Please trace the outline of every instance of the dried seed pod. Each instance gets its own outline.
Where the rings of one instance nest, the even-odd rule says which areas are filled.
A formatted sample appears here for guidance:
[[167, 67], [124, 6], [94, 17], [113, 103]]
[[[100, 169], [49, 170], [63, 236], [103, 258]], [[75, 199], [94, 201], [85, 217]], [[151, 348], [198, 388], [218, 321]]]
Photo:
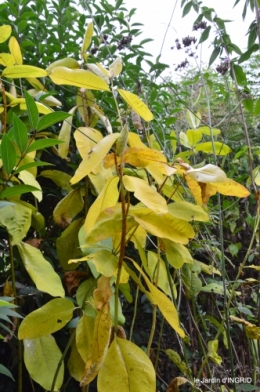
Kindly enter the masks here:
[[140, 131], [143, 131], [144, 127], [143, 129], [143, 124], [142, 124], [140, 116], [133, 110], [132, 111], [132, 121], [135, 128], [136, 129]]

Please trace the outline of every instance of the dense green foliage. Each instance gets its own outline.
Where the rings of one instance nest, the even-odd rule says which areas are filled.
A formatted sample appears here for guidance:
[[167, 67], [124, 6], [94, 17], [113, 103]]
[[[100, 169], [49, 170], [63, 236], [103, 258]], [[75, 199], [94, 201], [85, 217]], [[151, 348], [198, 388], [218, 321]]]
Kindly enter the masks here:
[[[215, 391], [228, 389], [251, 391], [259, 389], [260, 369], [260, 254], [259, 247], [260, 125], [259, 54], [260, 42], [258, 17], [249, 25], [247, 50], [243, 54], [225, 31], [226, 22], [215, 15], [215, 11], [194, 0], [182, 1], [183, 17], [193, 9], [199, 14], [192, 28], [201, 31], [200, 44], [207, 40], [211, 29], [217, 31], [208, 68], [196, 69], [184, 61], [176, 68], [183, 75], [178, 83], [162, 76], [167, 64], [151, 61], [144, 48], [149, 39], [140, 42], [141, 23], [131, 23], [135, 10], [126, 10], [123, 0], [96, 1], [38, 0], [29, 4], [27, 0], [11, 0], [0, 5], [1, 128], [0, 141], [0, 369], [1, 378], [0, 391], [112, 391], [129, 392], [197, 390], [203, 382]], [[248, 6], [257, 9], [257, 0], [245, 0], [244, 17]], [[182, 45], [189, 47], [195, 43], [190, 36], [182, 38]]]

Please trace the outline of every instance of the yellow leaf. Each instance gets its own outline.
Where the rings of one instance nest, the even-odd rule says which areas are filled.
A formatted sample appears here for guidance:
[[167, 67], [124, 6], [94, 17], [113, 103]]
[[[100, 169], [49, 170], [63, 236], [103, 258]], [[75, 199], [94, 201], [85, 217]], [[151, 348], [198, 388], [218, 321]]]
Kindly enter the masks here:
[[47, 92], [45, 91], [47, 91], [44, 87], [44, 86], [39, 80], [35, 78], [29, 78], [31, 77], [27, 78], [27, 80], [34, 88], [39, 90]]
[[87, 127], [80, 127], [74, 132], [74, 136], [76, 143], [76, 145], [79, 151], [81, 158], [83, 159], [88, 155], [92, 148], [96, 146], [97, 143], [103, 139], [102, 133], [99, 131], [93, 128]]
[[13, 65], [15, 66], [10, 66], [5, 68], [2, 73], [3, 78], [4, 77], [11, 78], [32, 78], [45, 77], [49, 74], [43, 69], [34, 66], [26, 65]]
[[76, 329], [76, 341], [77, 349], [81, 357], [85, 363], [86, 363], [89, 357], [91, 350], [91, 346], [93, 335], [95, 321], [94, 318], [83, 314], [78, 323]]
[[159, 267], [159, 271], [158, 282], [157, 281], [158, 286], [165, 294], [170, 296], [171, 294], [169, 281], [165, 264], [164, 259], [163, 261], [160, 257], [158, 261], [158, 256], [155, 252], [149, 251], [148, 250], [147, 257], [147, 264], [144, 268], [146, 272], [149, 276], [151, 280], [154, 284], [157, 279], [157, 270]]
[[6, 67], [11, 66], [13, 66], [15, 64], [15, 60], [12, 54], [6, 53], [0, 53], [0, 64]]
[[61, 59], [54, 62], [49, 65], [46, 69], [46, 70], [49, 74], [55, 67], [66, 67], [70, 69], [79, 69], [80, 67], [80, 65], [75, 59], [68, 57], [67, 58]]
[[128, 191], [133, 192], [135, 197], [156, 213], [161, 214], [168, 212], [168, 209], [166, 201], [153, 187], [148, 185], [144, 180], [138, 178], [125, 175], [123, 178], [123, 182], [125, 187]]
[[39, 189], [39, 191], [32, 191], [32, 193], [39, 202], [42, 201], [42, 192], [41, 187], [37, 180], [34, 177], [29, 171], [24, 170], [20, 172], [18, 176], [21, 181], [25, 184], [33, 186]]
[[94, 112], [102, 122], [106, 129], [109, 134], [113, 133], [113, 130], [109, 120], [103, 113], [100, 108], [96, 105], [96, 107], [92, 105], [90, 105], [90, 108], [91, 112]]
[[260, 271], [260, 266], [253, 265], [249, 265], [251, 266], [247, 266], [243, 268], [251, 268], [257, 270], [255, 271]]
[[117, 57], [115, 61], [109, 66], [109, 77], [112, 78], [116, 77], [121, 73], [122, 69], [122, 61], [121, 57]]
[[99, 312], [96, 318], [94, 328], [92, 343], [91, 352], [90, 356], [86, 365], [85, 372], [81, 380], [80, 387], [88, 384], [95, 378], [99, 371], [102, 365], [107, 353], [109, 342], [110, 342], [111, 322], [109, 303], [105, 303]]
[[178, 313], [174, 305], [167, 296], [158, 289], [152, 284], [144, 273], [139, 266], [139, 265], [132, 260], [133, 263], [135, 267], [141, 274], [152, 296], [154, 302], [159, 308], [162, 314], [175, 331], [183, 338], [185, 337], [185, 334], [182, 328], [180, 327]]
[[192, 146], [188, 138], [188, 137], [185, 132], [181, 131], [179, 135], [180, 141], [181, 144], [186, 147], [190, 149]]
[[[220, 156], [224, 156], [230, 153], [231, 151], [231, 150], [226, 144], [219, 142], [214, 142], [215, 150], [216, 154]], [[195, 150], [204, 152], [208, 154], [213, 154], [214, 152], [213, 145], [212, 147], [212, 142], [203, 142], [205, 143], [200, 143], [195, 146]]]
[[189, 238], [193, 238], [195, 234], [193, 229], [191, 225], [187, 222], [180, 219], [174, 217], [169, 213], [164, 214], [163, 218], [154, 213], [151, 209], [145, 208], [136, 208], [130, 209], [130, 213], [139, 224], [146, 230], [152, 234], [160, 238], [166, 238], [178, 243], [185, 244], [189, 243]]
[[230, 196], [234, 196], [242, 198], [246, 197], [250, 195], [250, 192], [242, 185], [231, 179], [227, 178], [227, 180], [222, 182], [211, 184], [211, 186], [215, 188], [217, 192], [218, 192], [224, 195]]
[[49, 76], [54, 83], [58, 85], [69, 85], [73, 86], [80, 87], [92, 90], [99, 90], [110, 91], [109, 87], [105, 81], [99, 77], [88, 71], [80, 69], [75, 70], [75, 69], [72, 70], [68, 68], [64, 67], [56, 67], [52, 69], [52, 70]]
[[215, 128], [210, 129], [209, 127], [205, 126], [198, 128], [197, 130], [201, 132], [201, 133], [206, 135], [211, 136], [211, 132], [213, 136], [215, 136], [221, 133], [221, 131], [219, 129]]
[[157, 150], [146, 149], [137, 147], [131, 147], [126, 149], [122, 157], [123, 162], [128, 163], [134, 166], [143, 167], [145, 167], [154, 163], [165, 163], [167, 162], [166, 158], [162, 153]]
[[107, 208], [114, 206], [117, 203], [119, 194], [117, 186], [119, 179], [118, 177], [112, 177], [107, 181], [105, 186], [100, 194], [95, 201], [90, 207], [84, 224], [85, 232], [88, 233], [95, 224], [97, 219], [101, 212]]
[[144, 149], [148, 149], [148, 148], [141, 140], [139, 135], [135, 133], [131, 132], [129, 132], [128, 138], [128, 142], [130, 147], [136, 147]]
[[206, 273], [210, 275], [217, 275], [221, 276], [221, 272], [212, 265], [208, 265], [202, 262], [198, 261], [200, 267], [202, 272]]
[[26, 316], [21, 323], [18, 333], [18, 339], [33, 339], [45, 336], [53, 333], [63, 328], [71, 319], [73, 315], [74, 307], [73, 303], [69, 300], [64, 298], [58, 298], [50, 301], [38, 309], [33, 311]]
[[110, 82], [109, 78], [106, 73], [104, 73], [102, 69], [96, 64], [92, 64], [90, 63], [86, 65], [88, 70], [105, 81], [108, 85]]
[[16, 64], [20, 65], [23, 64], [23, 60], [19, 43], [18, 42], [15, 37], [11, 37], [9, 41], [9, 48], [10, 52], [13, 56], [15, 60]]
[[0, 43], [2, 43], [6, 41], [9, 37], [11, 34], [11, 30], [12, 32], [11, 26], [8, 25], [4, 25], [0, 27]]
[[62, 360], [62, 354], [53, 336], [49, 335], [40, 338], [34, 339], [26, 339], [23, 341], [24, 349], [24, 362], [27, 369], [29, 373], [31, 378], [39, 384], [44, 390], [49, 391], [52, 389], [52, 384], [56, 371], [58, 365], [61, 360], [61, 363], [61, 367], [60, 367], [53, 391], [59, 391], [62, 386], [63, 382], [64, 368], [64, 364]]
[[[33, 89], [27, 90], [28, 93], [35, 98], [36, 101], [40, 99], [41, 99], [42, 95], [46, 97], [42, 99], [42, 103], [48, 106], [62, 106], [62, 103], [56, 98], [50, 95], [47, 94], [49, 93], [45, 90], [41, 90], [34, 88], [36, 89]], [[35, 80], [37, 80], [36, 78]]]
[[17, 244], [18, 249], [25, 268], [34, 282], [38, 290], [45, 292], [53, 296], [58, 297], [64, 297], [65, 293], [59, 276], [53, 269], [51, 265], [43, 256], [40, 250], [26, 243], [20, 242], [22, 243]]
[[[58, 150], [61, 158], [66, 158], [68, 154], [72, 127], [73, 116], [69, 116], [66, 120], [64, 120], [59, 134], [58, 139], [63, 141], [64, 143], [59, 144], [58, 146]], [[75, 112], [78, 106], [74, 106], [69, 112], [69, 114], [73, 115]]]
[[45, 170], [40, 173], [41, 177], [42, 176], [50, 179], [58, 186], [62, 189], [67, 190], [65, 191], [70, 192], [72, 189], [69, 184], [71, 177], [70, 175], [64, 172], [57, 170]]
[[199, 127], [201, 120], [201, 114], [198, 110], [196, 114], [193, 114], [188, 108], [186, 111], [186, 119], [189, 125], [192, 129], [195, 129]]
[[93, 35], [94, 30], [93, 26], [93, 22], [90, 22], [87, 27], [84, 38], [81, 50], [81, 56], [83, 60], [83, 54], [85, 53], [89, 46], [91, 42], [91, 39]]
[[162, 239], [165, 245], [166, 256], [169, 263], [169, 264], [173, 266], [174, 268], [179, 269], [183, 266], [184, 263], [193, 263], [193, 259], [188, 249], [181, 244], [175, 243], [166, 239]]
[[260, 337], [260, 327], [259, 327], [255, 325], [249, 325], [251, 326], [246, 326], [245, 329], [246, 336], [251, 339], [258, 339], [259, 341]]
[[208, 215], [201, 206], [196, 205], [186, 202], [175, 202], [168, 205], [168, 209], [170, 214], [177, 218], [183, 219], [183, 220], [187, 221], [191, 221], [195, 220], [205, 222], [209, 221], [209, 217]]
[[[116, 337], [110, 346], [102, 367], [98, 376], [98, 390], [101, 391], [126, 392], [136, 392], [141, 390], [143, 392], [155, 392], [156, 388], [156, 377], [152, 362], [150, 360], [143, 350], [131, 342], [127, 340]], [[111, 378], [111, 374], [115, 374], [115, 367], [116, 369], [116, 376]]]
[[96, 252], [93, 256], [91, 260], [92, 262], [95, 266], [98, 272], [104, 276], [105, 277], [110, 278], [111, 276], [115, 276], [117, 275], [118, 263], [118, 258], [113, 254], [109, 251], [105, 249]]
[[[40, 114], [48, 114], [53, 112], [53, 110], [52, 110], [46, 106], [39, 102], [35, 102], [38, 110]], [[20, 109], [26, 111], [27, 109], [26, 102], [25, 104], [25, 99], [22, 99], [21, 103], [20, 101]]]
[[108, 135], [107, 136], [97, 143], [83, 160], [80, 164], [74, 175], [71, 180], [71, 184], [74, 184], [78, 182], [84, 177], [88, 175], [102, 160], [108, 152], [115, 142], [119, 136], [119, 133], [116, 133]]
[[142, 100], [136, 95], [132, 93], [125, 90], [119, 89], [117, 89], [117, 90], [121, 96], [136, 113], [142, 118], [146, 121], [150, 121], [154, 119], [154, 116]]

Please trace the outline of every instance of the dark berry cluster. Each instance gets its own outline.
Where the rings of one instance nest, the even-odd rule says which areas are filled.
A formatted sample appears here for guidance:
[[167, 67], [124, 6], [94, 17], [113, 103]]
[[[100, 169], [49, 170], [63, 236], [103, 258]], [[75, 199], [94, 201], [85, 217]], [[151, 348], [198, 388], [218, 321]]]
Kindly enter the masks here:
[[207, 22], [205, 21], [200, 21], [202, 22], [195, 23], [193, 26], [193, 30], [195, 30], [195, 31], [199, 29], [205, 30], [207, 26]]
[[98, 52], [99, 48], [96, 46], [94, 46], [94, 47], [90, 49], [90, 53], [93, 55], [94, 55]]
[[119, 42], [117, 48], [120, 50], [122, 50], [130, 44], [132, 40], [132, 35], [127, 35], [129, 36], [123, 36]]
[[229, 62], [227, 61], [223, 61], [225, 62], [221, 62], [216, 68], [216, 71], [222, 75], [224, 76], [227, 72], [229, 68]]
[[180, 64], [179, 63], [175, 69], [175, 71], [179, 71], [177, 70], [182, 69], [186, 67], [189, 63], [187, 59], [186, 58], [184, 62], [183, 60]]
[[190, 37], [188, 36], [182, 39], [182, 44], [183, 42], [184, 47], [188, 47], [189, 46], [193, 43], [195, 44], [197, 40], [195, 37]]

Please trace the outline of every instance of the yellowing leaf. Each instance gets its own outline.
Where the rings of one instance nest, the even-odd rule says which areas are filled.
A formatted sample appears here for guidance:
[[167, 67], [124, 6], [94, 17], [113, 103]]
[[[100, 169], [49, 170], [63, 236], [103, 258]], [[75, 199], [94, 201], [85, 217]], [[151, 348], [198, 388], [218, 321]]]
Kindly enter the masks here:
[[93, 22], [90, 22], [87, 27], [84, 38], [81, 50], [81, 55], [82, 59], [84, 58], [83, 55], [85, 53], [89, 46], [91, 42], [91, 39], [93, 35], [94, 30], [93, 26]]
[[64, 297], [65, 293], [59, 276], [53, 269], [51, 265], [43, 256], [40, 250], [26, 243], [22, 242], [17, 244], [19, 252], [25, 268], [34, 282], [38, 290], [48, 293], [52, 296], [59, 297]]
[[11, 37], [9, 41], [9, 48], [10, 52], [13, 56], [15, 60], [16, 64], [21, 65], [23, 62], [23, 60], [19, 43], [18, 42], [15, 37]]
[[15, 60], [12, 54], [6, 53], [0, 53], [0, 64], [6, 67], [11, 66], [13, 66], [15, 64]]
[[136, 177], [128, 176], [124, 175], [123, 178], [123, 182], [126, 189], [131, 192], [134, 192], [134, 196], [143, 203], [149, 208], [156, 213], [161, 214], [167, 213], [168, 209], [166, 201], [153, 187], [148, 185], [145, 181]]
[[217, 354], [218, 346], [218, 340], [213, 340], [208, 342], [208, 352], [207, 356], [212, 360], [212, 362], [216, 363], [217, 365], [221, 365], [222, 361], [222, 358]]
[[109, 308], [109, 303], [106, 303], [101, 309], [98, 313], [95, 322], [92, 343], [91, 352], [90, 356], [86, 365], [85, 373], [81, 381], [80, 386], [83, 386], [88, 384], [95, 378], [99, 371], [106, 356], [110, 339], [111, 324], [111, 320]]
[[253, 325], [247, 326], [249, 325], [245, 326], [245, 332], [247, 337], [251, 339], [258, 339], [259, 341], [260, 337], [260, 327], [259, 327], [255, 325]]
[[20, 172], [18, 176], [21, 181], [23, 181], [23, 183], [29, 185], [34, 186], [34, 187], [39, 189], [39, 191], [32, 191], [32, 193], [39, 202], [42, 201], [42, 192], [41, 187], [39, 183], [29, 171], [25, 170], [24, 170]]
[[195, 129], [199, 127], [201, 120], [201, 114], [198, 110], [196, 114], [193, 114], [188, 108], [186, 111], [186, 119], [189, 125], [192, 129]]
[[8, 205], [2, 208], [1, 207], [0, 220], [0, 226], [5, 227], [7, 231], [10, 236], [12, 246], [19, 244], [26, 235], [30, 227], [31, 223], [31, 210], [24, 206], [20, 204], [14, 205]]
[[116, 77], [121, 73], [122, 69], [122, 61], [121, 57], [117, 57], [115, 61], [109, 66], [109, 77], [112, 78]]
[[121, 96], [136, 113], [142, 118], [146, 121], [150, 121], [154, 119], [153, 115], [143, 101], [136, 95], [132, 93], [125, 90], [120, 89], [116, 89]]
[[34, 88], [39, 90], [47, 92], [45, 91], [47, 91], [44, 87], [44, 86], [39, 80], [35, 78], [29, 78], [31, 77], [27, 78], [27, 80]]
[[91, 350], [91, 345], [93, 336], [94, 326], [95, 321], [94, 318], [89, 316], [83, 315], [80, 319], [77, 325], [76, 332], [76, 342], [77, 348], [84, 362], [86, 363], [89, 357]]
[[61, 158], [66, 158], [68, 154], [72, 127], [73, 115], [75, 112], [77, 108], [77, 106], [75, 106], [68, 112], [72, 115], [65, 120], [64, 120], [59, 134], [58, 139], [63, 141], [64, 143], [59, 144], [58, 146], [58, 150]]
[[175, 243], [166, 239], [162, 239], [165, 245], [166, 256], [169, 264], [178, 269], [182, 267], [184, 263], [193, 263], [193, 259], [188, 249], [181, 244]]
[[102, 90], [109, 91], [109, 87], [105, 81], [99, 77], [88, 71], [80, 69], [75, 70], [75, 69], [72, 70], [66, 67], [56, 67], [52, 69], [52, 70], [49, 76], [54, 83], [58, 85], [69, 85], [73, 86], [80, 87], [92, 90]]
[[188, 137], [185, 132], [181, 131], [179, 135], [180, 141], [181, 144], [186, 147], [190, 149], [192, 146], [188, 138]]
[[191, 146], [195, 146], [202, 138], [202, 134], [199, 130], [189, 129], [186, 132], [186, 134], [188, 138], [189, 142]]
[[84, 177], [88, 175], [102, 160], [108, 152], [119, 136], [119, 133], [115, 133], [107, 136], [97, 143], [83, 160], [80, 164], [74, 175], [71, 180], [71, 184], [74, 184], [78, 182]]
[[4, 25], [0, 27], [0, 43], [2, 43], [6, 41], [9, 37], [11, 34], [12, 29], [10, 25]]
[[80, 64], [74, 59], [69, 57], [63, 59], [57, 60], [49, 65], [46, 69], [46, 70], [49, 74], [55, 67], [66, 67], [70, 69], [78, 69], [80, 68]]
[[107, 181], [102, 191], [98, 197], [89, 209], [85, 222], [84, 227], [87, 234], [94, 225], [100, 213], [107, 208], [114, 206], [118, 202], [119, 192], [117, 187], [119, 179], [118, 177], [113, 177]]
[[170, 286], [166, 268], [165, 263], [160, 257], [158, 261], [158, 256], [155, 252], [149, 251], [148, 250], [147, 259], [147, 265], [144, 265], [144, 268], [147, 274], [149, 275], [150, 279], [154, 284], [157, 279], [157, 269], [159, 268], [158, 282], [157, 283], [158, 287], [167, 295], [171, 295]]
[[[62, 354], [54, 338], [50, 335], [35, 339], [23, 340], [24, 348], [24, 359], [25, 365], [32, 379], [42, 386], [46, 391], [50, 391], [52, 387], [53, 380], [58, 364], [61, 360]], [[63, 360], [58, 374], [53, 391], [59, 391], [63, 383], [64, 367]]]
[[147, 148], [146, 149], [137, 147], [131, 147], [126, 149], [122, 157], [123, 162], [128, 163], [134, 166], [143, 167], [145, 167], [154, 163], [166, 163], [167, 161], [164, 155], [160, 152], [156, 150], [152, 150]]
[[[232, 151], [231, 150], [226, 144], [219, 142], [214, 142], [215, 150], [216, 154], [220, 156], [223, 156], [228, 154]], [[195, 150], [197, 151], [201, 151], [209, 154], [213, 154], [214, 152], [213, 145], [212, 147], [212, 142], [203, 142], [205, 143], [200, 143], [195, 146]]]
[[196, 205], [186, 202], [175, 202], [168, 205], [168, 209], [170, 214], [177, 218], [183, 219], [183, 220], [187, 221], [191, 221], [195, 220], [205, 222], [209, 221], [209, 217], [208, 215], [201, 206]]
[[205, 126], [198, 128], [197, 130], [201, 132], [203, 134], [210, 136], [212, 131], [212, 135], [215, 136], [221, 133], [221, 131], [219, 129], [215, 128], [210, 129], [209, 127]]
[[230, 196], [234, 196], [242, 198], [246, 197], [250, 195], [250, 192], [242, 185], [233, 180], [228, 178], [226, 181], [217, 183], [209, 184], [216, 189], [216, 191], [224, 195]]
[[157, 305], [159, 308], [162, 314], [175, 331], [179, 334], [182, 338], [186, 336], [182, 328], [180, 327], [178, 313], [174, 305], [167, 296], [158, 289], [152, 284], [144, 273], [139, 266], [139, 265], [132, 260], [133, 263], [135, 267], [141, 274], [151, 294], [153, 299], [153, 303]]
[[11, 78], [32, 78], [45, 77], [49, 74], [43, 69], [34, 66], [26, 65], [13, 65], [15, 66], [10, 66], [5, 68], [2, 73], [3, 78], [4, 77]]
[[[126, 392], [133, 392], [137, 391], [148, 392], [155, 392], [156, 388], [156, 380], [154, 368], [152, 363], [144, 351], [130, 341], [116, 337], [109, 348], [102, 367], [100, 370], [98, 377], [98, 390], [101, 391]], [[116, 367], [116, 377], [110, 377], [115, 371]]]
[[191, 225], [187, 222], [180, 219], [174, 217], [169, 213], [164, 214], [163, 218], [154, 213], [153, 211], [147, 208], [136, 208], [130, 210], [130, 215], [132, 215], [137, 222], [146, 230], [152, 234], [160, 238], [165, 238], [181, 244], [186, 244], [189, 242], [189, 238], [193, 238], [195, 234], [193, 229]]
[[20, 326], [18, 333], [18, 337], [20, 340], [25, 339], [33, 339], [45, 336], [53, 333], [63, 328], [71, 319], [73, 315], [74, 306], [72, 301], [64, 298], [54, 299], [49, 302], [38, 309], [30, 313], [25, 317]]
[[[81, 380], [85, 370], [85, 362], [82, 358], [79, 352], [74, 338], [71, 347], [70, 355], [67, 364], [70, 376], [74, 378], [75, 380], [79, 382]], [[94, 320], [92, 317], [90, 319]], [[88, 332], [87, 330], [86, 333]]]
[[105, 277], [117, 276], [118, 262], [118, 258], [113, 254], [109, 251], [105, 249], [102, 249], [94, 254], [91, 260], [94, 264], [98, 272], [104, 276]]
[[[53, 110], [52, 110], [45, 105], [39, 102], [35, 102], [39, 113], [42, 114], [48, 114], [53, 112]], [[20, 109], [23, 110], [27, 110], [27, 105], [26, 107], [25, 99], [24, 101], [20, 103]]]
[[56, 206], [53, 212], [53, 216], [54, 220], [57, 224], [63, 228], [67, 227], [72, 221], [75, 216], [83, 209], [84, 205], [84, 203], [79, 188], [73, 190], [60, 201]]
[[46, 178], [47, 178], [51, 179], [54, 183], [62, 189], [67, 190], [65, 191], [70, 192], [72, 189], [69, 184], [71, 177], [70, 175], [64, 172], [57, 170], [43, 170], [40, 175]]
[[217, 275], [221, 276], [221, 272], [212, 265], [208, 265], [202, 262], [198, 261], [200, 267], [202, 272], [206, 273], [210, 275]]

